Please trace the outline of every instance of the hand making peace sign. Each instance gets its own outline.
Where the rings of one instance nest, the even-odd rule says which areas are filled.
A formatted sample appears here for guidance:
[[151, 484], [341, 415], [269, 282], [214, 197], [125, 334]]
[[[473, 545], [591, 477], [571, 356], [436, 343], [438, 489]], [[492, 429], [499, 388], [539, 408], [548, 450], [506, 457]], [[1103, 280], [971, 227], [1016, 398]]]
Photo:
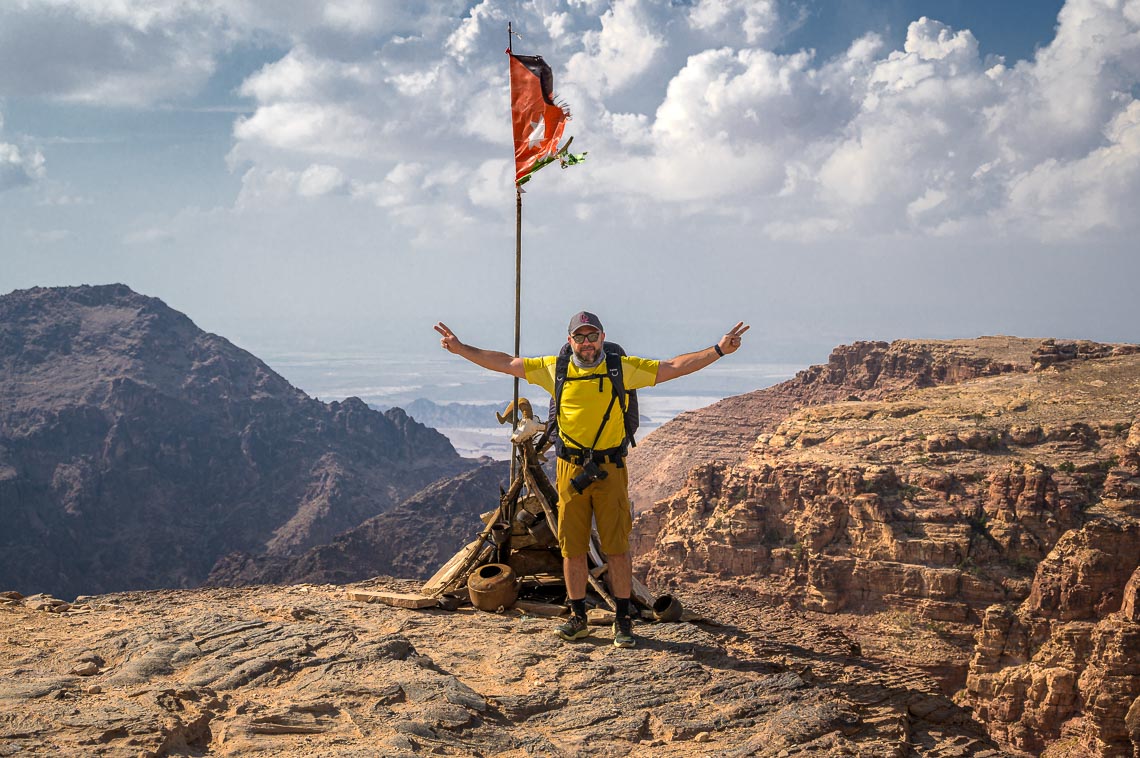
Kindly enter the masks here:
[[738, 322], [731, 330], [722, 337], [718, 344], [722, 353], [726, 355], [735, 352], [741, 346], [741, 336], [751, 327], [743, 322]]
[[462, 344], [453, 332], [442, 322], [439, 322], [433, 327], [442, 337], [440, 341], [442, 348], [452, 353], [458, 353], [458, 347]]

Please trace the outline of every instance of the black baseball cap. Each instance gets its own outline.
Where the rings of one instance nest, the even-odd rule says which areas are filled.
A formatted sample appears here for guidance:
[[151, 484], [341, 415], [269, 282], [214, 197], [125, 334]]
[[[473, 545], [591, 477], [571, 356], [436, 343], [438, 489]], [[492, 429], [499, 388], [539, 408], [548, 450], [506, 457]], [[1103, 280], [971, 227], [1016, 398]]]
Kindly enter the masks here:
[[576, 330], [585, 326], [593, 326], [599, 331], [604, 331], [601, 321], [595, 314], [586, 311], [582, 311], [574, 315], [570, 320], [568, 328], [568, 334], [573, 334]]

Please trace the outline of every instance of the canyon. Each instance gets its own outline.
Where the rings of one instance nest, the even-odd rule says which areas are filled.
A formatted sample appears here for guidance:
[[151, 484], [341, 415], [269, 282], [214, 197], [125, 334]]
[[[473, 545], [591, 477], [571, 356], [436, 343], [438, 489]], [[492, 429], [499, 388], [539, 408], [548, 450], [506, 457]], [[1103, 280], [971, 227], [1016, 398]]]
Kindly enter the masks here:
[[[939, 679], [941, 691], [972, 711], [1006, 750], [1019, 754], [1132, 756], [1140, 748], [1140, 624], [1137, 623], [1137, 586], [1140, 585], [1140, 357], [1135, 346], [982, 338], [976, 352], [966, 342], [928, 344], [925, 362], [908, 360], [902, 373], [882, 370], [891, 352], [922, 358], [922, 343], [866, 343], [837, 351], [828, 367], [808, 369], [791, 382], [825, 385], [776, 423], [765, 422], [745, 453], [736, 444], [709, 457], [721, 459], [691, 468], [678, 492], [643, 510], [634, 527], [638, 569], [649, 584], [706, 593], [746, 587], [759, 603], [789, 606], [826, 619], [850, 633], [868, 656], [903, 661]], [[735, 399], [708, 411], [711, 438], [716, 439], [727, 408], [784, 396], [786, 386]], [[685, 420], [689, 435], [701, 435], [702, 411]], [[644, 451], [666, 460], [674, 451]]]
[[1140, 346], [1012, 337], [853, 343], [788, 381], [683, 414], [645, 437], [630, 456], [635, 571], [652, 590], [681, 598], [690, 615], [674, 625], [643, 618], [639, 648], [615, 653], [601, 626], [583, 644], [563, 645], [551, 632], [553, 621], [520, 611], [414, 610], [360, 604], [345, 592], [354, 587], [410, 592], [479, 531], [507, 478], [507, 464], [460, 458], [445, 438], [396, 408], [380, 413], [354, 398], [326, 404], [310, 398], [251, 355], [151, 297], [111, 286], [23, 290], [0, 298], [0, 635], [0, 756], [25, 752], [123, 755], [272, 754], [498, 754], [733, 755], [1132, 756], [1140, 749]]

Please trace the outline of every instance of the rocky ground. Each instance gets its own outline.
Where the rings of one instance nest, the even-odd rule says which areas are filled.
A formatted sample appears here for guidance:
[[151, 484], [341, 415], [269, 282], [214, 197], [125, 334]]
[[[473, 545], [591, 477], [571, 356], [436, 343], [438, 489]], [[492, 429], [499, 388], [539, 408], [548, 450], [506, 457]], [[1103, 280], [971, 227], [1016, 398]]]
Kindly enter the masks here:
[[[639, 514], [634, 533], [637, 572], [652, 587], [678, 595], [703, 620], [643, 626], [644, 643], [632, 652], [613, 649], [606, 628], [576, 646], [557, 641], [550, 618], [364, 606], [326, 582], [433, 569], [479, 528], [475, 514], [491, 509], [501, 475], [488, 465], [432, 487], [362, 523], [351, 503], [396, 496], [389, 474], [407, 464], [405, 486], [420, 475], [415, 446], [434, 440], [404, 416], [384, 418], [353, 403], [325, 405], [297, 396], [316, 421], [309, 451], [386, 448], [375, 437], [409, 438], [381, 460], [299, 470], [318, 471], [297, 510], [290, 499], [286, 522], [243, 516], [245, 525], [289, 550], [248, 549], [216, 563], [214, 582], [290, 582], [291, 586], [126, 593], [64, 601], [0, 592], [0, 754], [202, 755], [223, 753], [533, 755], [919, 755], [1120, 756], [1140, 752], [1140, 346], [988, 337], [976, 340], [855, 343], [787, 382], [682, 417], [647, 437], [630, 461]], [[148, 495], [113, 471], [60, 463], [58, 448], [83, 464], [80, 427], [36, 415], [45, 388], [69, 386], [45, 380], [46, 358], [97, 353], [97, 359], [59, 362], [85, 376], [132, 356], [86, 335], [104, 322], [85, 317], [75, 329], [0, 330], [11, 411], [0, 428], [0, 495], [43, 506], [7, 510], [82, 522], [102, 513], [84, 493]], [[213, 394], [241, 425], [254, 453], [279, 449], [260, 435], [282, 415], [230, 404], [236, 385], [259, 410], [277, 379], [148, 299], [143, 324], [168, 320], [226, 358], [193, 362], [192, 381], [169, 391]], [[136, 396], [150, 374], [132, 385], [108, 432], [102, 410], [79, 416], [104, 439], [158, 452], [158, 473], [175, 483], [200, 481], [192, 455], [148, 442], [166, 422]], [[29, 558], [29, 533], [62, 558], [71, 553], [33, 520], [0, 528], [0, 552], [13, 589], [44, 590], [33, 583], [50, 573]], [[100, 565], [133, 564], [139, 548], [184, 571], [187, 554], [117, 524], [149, 530], [164, 519], [146, 513], [108, 524], [122, 548], [100, 550]], [[355, 528], [331, 537], [332, 520], [353, 514]], [[374, 580], [369, 586], [414, 591], [411, 581]], [[279, 466], [255, 477], [272, 491]], [[114, 312], [131, 325], [139, 314], [121, 307]], [[99, 574], [80, 571], [71, 579], [98, 583]], [[91, 543], [95, 530], [70, 529]]]
[[[851, 639], [825, 623], [784, 607], [762, 605], [745, 592], [697, 593], [683, 601], [704, 620], [639, 625], [639, 647], [617, 650], [605, 625], [579, 643], [563, 643], [551, 633], [555, 620], [505, 612], [410, 610], [350, 601], [343, 586], [296, 586], [125, 593], [78, 599], [71, 605], [40, 596], [0, 603], [0, 755], [417, 755], [832, 756], [1002, 756], [967, 712], [940, 694], [936, 680], [897, 664], [865, 658]], [[358, 585], [407, 592], [417, 584], [381, 579]]]

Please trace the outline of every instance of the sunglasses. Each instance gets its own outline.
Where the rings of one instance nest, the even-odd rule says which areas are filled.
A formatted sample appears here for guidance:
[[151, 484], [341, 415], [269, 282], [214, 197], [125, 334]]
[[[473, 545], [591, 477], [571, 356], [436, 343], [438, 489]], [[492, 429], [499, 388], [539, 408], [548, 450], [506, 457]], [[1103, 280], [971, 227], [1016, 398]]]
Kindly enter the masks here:
[[598, 341], [602, 332], [595, 331], [582, 334], [573, 334], [571, 337], [575, 344], [581, 345], [585, 342], [594, 343], [598, 342]]

